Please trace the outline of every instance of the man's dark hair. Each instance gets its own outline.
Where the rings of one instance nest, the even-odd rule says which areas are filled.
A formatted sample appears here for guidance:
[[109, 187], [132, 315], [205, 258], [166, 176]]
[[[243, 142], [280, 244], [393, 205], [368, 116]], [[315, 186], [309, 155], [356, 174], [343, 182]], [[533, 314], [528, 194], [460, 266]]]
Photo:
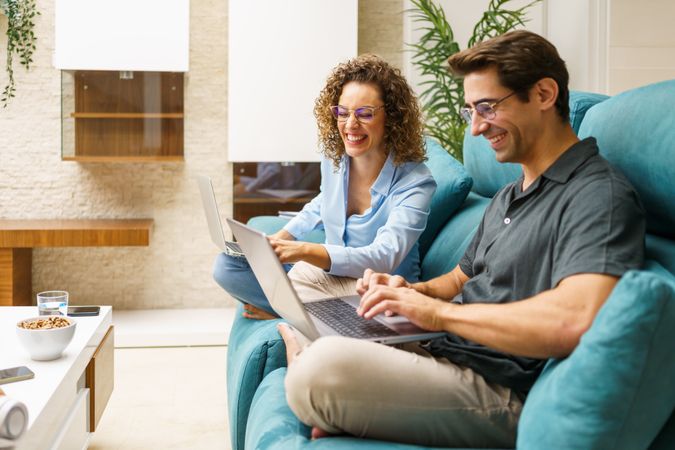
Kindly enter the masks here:
[[514, 91], [520, 100], [525, 102], [529, 101], [528, 90], [543, 78], [549, 77], [556, 81], [559, 91], [555, 105], [558, 113], [565, 123], [569, 121], [569, 91], [568, 86], [569, 76], [565, 63], [560, 57], [555, 47], [543, 37], [529, 31], [520, 30], [510, 32], [482, 42], [470, 48], [457, 53], [450, 57], [448, 61], [451, 70], [455, 75], [463, 77], [471, 73], [494, 67], [502, 85]]

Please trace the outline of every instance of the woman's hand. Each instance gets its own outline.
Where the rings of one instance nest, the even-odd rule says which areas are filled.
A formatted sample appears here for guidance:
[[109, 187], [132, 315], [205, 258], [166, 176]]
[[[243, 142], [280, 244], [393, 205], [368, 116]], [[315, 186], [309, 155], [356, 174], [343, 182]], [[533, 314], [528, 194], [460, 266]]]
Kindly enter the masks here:
[[277, 256], [282, 264], [291, 263], [295, 263], [299, 261], [303, 261], [316, 266], [325, 270], [330, 269], [331, 262], [330, 257], [327, 251], [322, 245], [313, 243], [280, 239], [274, 239], [271, 235], [268, 239]]
[[285, 240], [294, 241], [295, 237], [290, 233], [284, 229], [283, 228], [273, 234], [268, 236], [269, 241], [270, 240]]
[[285, 264], [288, 263], [294, 263], [305, 259], [305, 255], [306, 251], [304, 247], [306, 243], [292, 240], [277, 239], [270, 236], [268, 238], [271, 245], [280, 261]]

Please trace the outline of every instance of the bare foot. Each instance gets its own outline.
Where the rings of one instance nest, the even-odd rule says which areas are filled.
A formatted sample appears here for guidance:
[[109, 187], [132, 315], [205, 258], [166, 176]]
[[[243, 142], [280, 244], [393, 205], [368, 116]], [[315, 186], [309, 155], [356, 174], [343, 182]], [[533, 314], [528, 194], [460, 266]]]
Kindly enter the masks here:
[[268, 320], [277, 319], [278, 317], [264, 310], [249, 304], [244, 304], [244, 310], [243, 317], [250, 319], [261, 320]]
[[286, 346], [287, 360], [288, 365], [290, 365], [298, 354], [301, 352], [301, 347], [293, 331], [288, 324], [281, 323], [276, 326]]
[[311, 431], [311, 439], [314, 439], [312, 440], [333, 436], [333, 435], [317, 427], [313, 427]]
[[[287, 323], [278, 323], [277, 328], [286, 346], [287, 360], [289, 367], [302, 350], [302, 348], [294, 331]], [[333, 436], [333, 435], [317, 427], [313, 427], [311, 431], [311, 439], [316, 439]]]

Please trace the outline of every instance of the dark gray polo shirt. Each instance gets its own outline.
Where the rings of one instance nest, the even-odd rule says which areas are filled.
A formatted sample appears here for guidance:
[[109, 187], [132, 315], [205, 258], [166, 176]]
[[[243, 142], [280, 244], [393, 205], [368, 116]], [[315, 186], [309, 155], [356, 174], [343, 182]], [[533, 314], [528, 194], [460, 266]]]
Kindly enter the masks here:
[[[620, 276], [629, 269], [640, 268], [643, 263], [645, 224], [643, 208], [636, 192], [626, 178], [599, 155], [595, 139], [588, 138], [573, 145], [566, 152], [523, 192], [522, 187], [523, 177], [501, 189], [488, 206], [476, 234], [459, 264], [460, 268], [470, 279], [465, 283], [462, 293], [454, 301], [460, 303], [506, 303], [522, 300], [556, 287], [563, 278], [580, 273], [596, 273]], [[546, 361], [505, 354], [452, 335], [431, 341], [428, 348], [433, 354], [473, 369], [489, 381], [513, 388], [521, 393], [528, 392]]]

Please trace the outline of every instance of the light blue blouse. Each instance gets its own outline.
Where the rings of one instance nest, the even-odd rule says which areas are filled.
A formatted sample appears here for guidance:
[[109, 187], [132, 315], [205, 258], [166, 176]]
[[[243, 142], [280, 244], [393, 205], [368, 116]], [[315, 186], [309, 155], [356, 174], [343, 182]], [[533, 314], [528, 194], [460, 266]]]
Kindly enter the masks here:
[[397, 167], [393, 163], [393, 156], [391, 151], [378, 177], [370, 189], [371, 207], [361, 215], [346, 216], [348, 196], [349, 164], [350, 158], [344, 157], [336, 172], [331, 160], [323, 158], [321, 164], [321, 192], [310, 202], [284, 228], [297, 239], [316, 228], [323, 228], [326, 236], [325, 247], [331, 258], [330, 274], [355, 278], [361, 277], [367, 267], [379, 272], [398, 274], [410, 281], [418, 281], [420, 274], [420, 260], [417, 240], [426, 227], [432, 196], [436, 189], [436, 184], [429, 170], [424, 163], [408, 162]]

